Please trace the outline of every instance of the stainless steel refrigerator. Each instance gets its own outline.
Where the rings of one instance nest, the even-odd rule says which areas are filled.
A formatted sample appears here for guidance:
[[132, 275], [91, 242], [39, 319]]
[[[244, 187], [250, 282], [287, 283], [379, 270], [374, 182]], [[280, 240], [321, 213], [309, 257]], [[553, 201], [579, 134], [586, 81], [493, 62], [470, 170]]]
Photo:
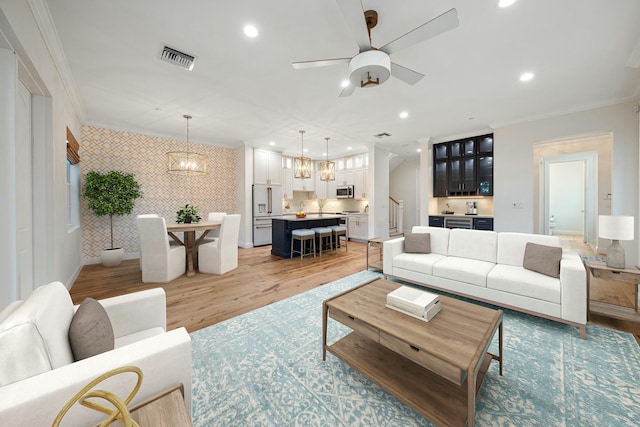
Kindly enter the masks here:
[[272, 229], [271, 218], [275, 216], [282, 216], [282, 189], [280, 185], [254, 184], [252, 189], [253, 209], [253, 245], [256, 246], [268, 245], [272, 243]]

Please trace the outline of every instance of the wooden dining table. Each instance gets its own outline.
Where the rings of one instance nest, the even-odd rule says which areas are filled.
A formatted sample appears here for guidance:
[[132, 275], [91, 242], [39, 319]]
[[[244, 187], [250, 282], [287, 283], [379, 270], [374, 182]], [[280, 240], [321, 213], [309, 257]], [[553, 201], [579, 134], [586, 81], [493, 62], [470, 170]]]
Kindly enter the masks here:
[[[189, 277], [195, 275], [197, 262], [197, 247], [211, 230], [220, 228], [222, 221], [202, 221], [195, 223], [166, 223], [168, 235], [175, 240], [178, 244], [185, 246], [187, 275]], [[184, 236], [182, 240], [173, 233], [182, 232]], [[202, 231], [202, 234], [196, 239], [196, 231]]]

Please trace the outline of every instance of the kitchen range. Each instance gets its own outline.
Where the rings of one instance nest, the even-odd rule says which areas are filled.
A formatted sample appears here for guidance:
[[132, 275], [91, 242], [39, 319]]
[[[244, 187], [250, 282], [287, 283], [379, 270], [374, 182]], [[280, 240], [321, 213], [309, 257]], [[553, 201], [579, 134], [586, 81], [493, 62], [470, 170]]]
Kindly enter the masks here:
[[280, 185], [254, 184], [252, 193], [253, 197], [253, 246], [271, 245], [272, 241], [272, 218], [282, 216], [282, 189]]

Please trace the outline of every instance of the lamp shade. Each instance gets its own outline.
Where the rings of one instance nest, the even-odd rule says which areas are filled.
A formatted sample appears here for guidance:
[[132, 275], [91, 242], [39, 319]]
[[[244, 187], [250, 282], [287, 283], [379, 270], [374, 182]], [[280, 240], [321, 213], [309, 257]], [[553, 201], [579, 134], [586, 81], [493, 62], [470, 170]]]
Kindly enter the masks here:
[[614, 240], [634, 240], [634, 216], [619, 216], [599, 215], [599, 237], [602, 238]]

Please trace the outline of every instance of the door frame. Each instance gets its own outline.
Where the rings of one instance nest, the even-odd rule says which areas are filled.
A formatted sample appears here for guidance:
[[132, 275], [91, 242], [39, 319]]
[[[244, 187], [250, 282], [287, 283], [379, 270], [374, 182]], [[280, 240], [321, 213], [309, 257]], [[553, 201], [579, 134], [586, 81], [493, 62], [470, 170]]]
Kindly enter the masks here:
[[549, 203], [549, 192], [550, 180], [549, 173], [550, 165], [554, 163], [561, 163], [581, 161], [584, 162], [584, 189], [585, 193], [584, 198], [585, 202], [584, 211], [584, 242], [592, 245], [596, 245], [596, 222], [598, 211], [597, 197], [598, 191], [597, 173], [598, 167], [598, 153], [594, 151], [587, 151], [544, 157], [540, 158], [540, 169], [539, 174], [540, 180], [539, 209], [539, 230], [542, 230], [543, 234], [549, 234], [549, 224], [548, 220], [550, 216]]

